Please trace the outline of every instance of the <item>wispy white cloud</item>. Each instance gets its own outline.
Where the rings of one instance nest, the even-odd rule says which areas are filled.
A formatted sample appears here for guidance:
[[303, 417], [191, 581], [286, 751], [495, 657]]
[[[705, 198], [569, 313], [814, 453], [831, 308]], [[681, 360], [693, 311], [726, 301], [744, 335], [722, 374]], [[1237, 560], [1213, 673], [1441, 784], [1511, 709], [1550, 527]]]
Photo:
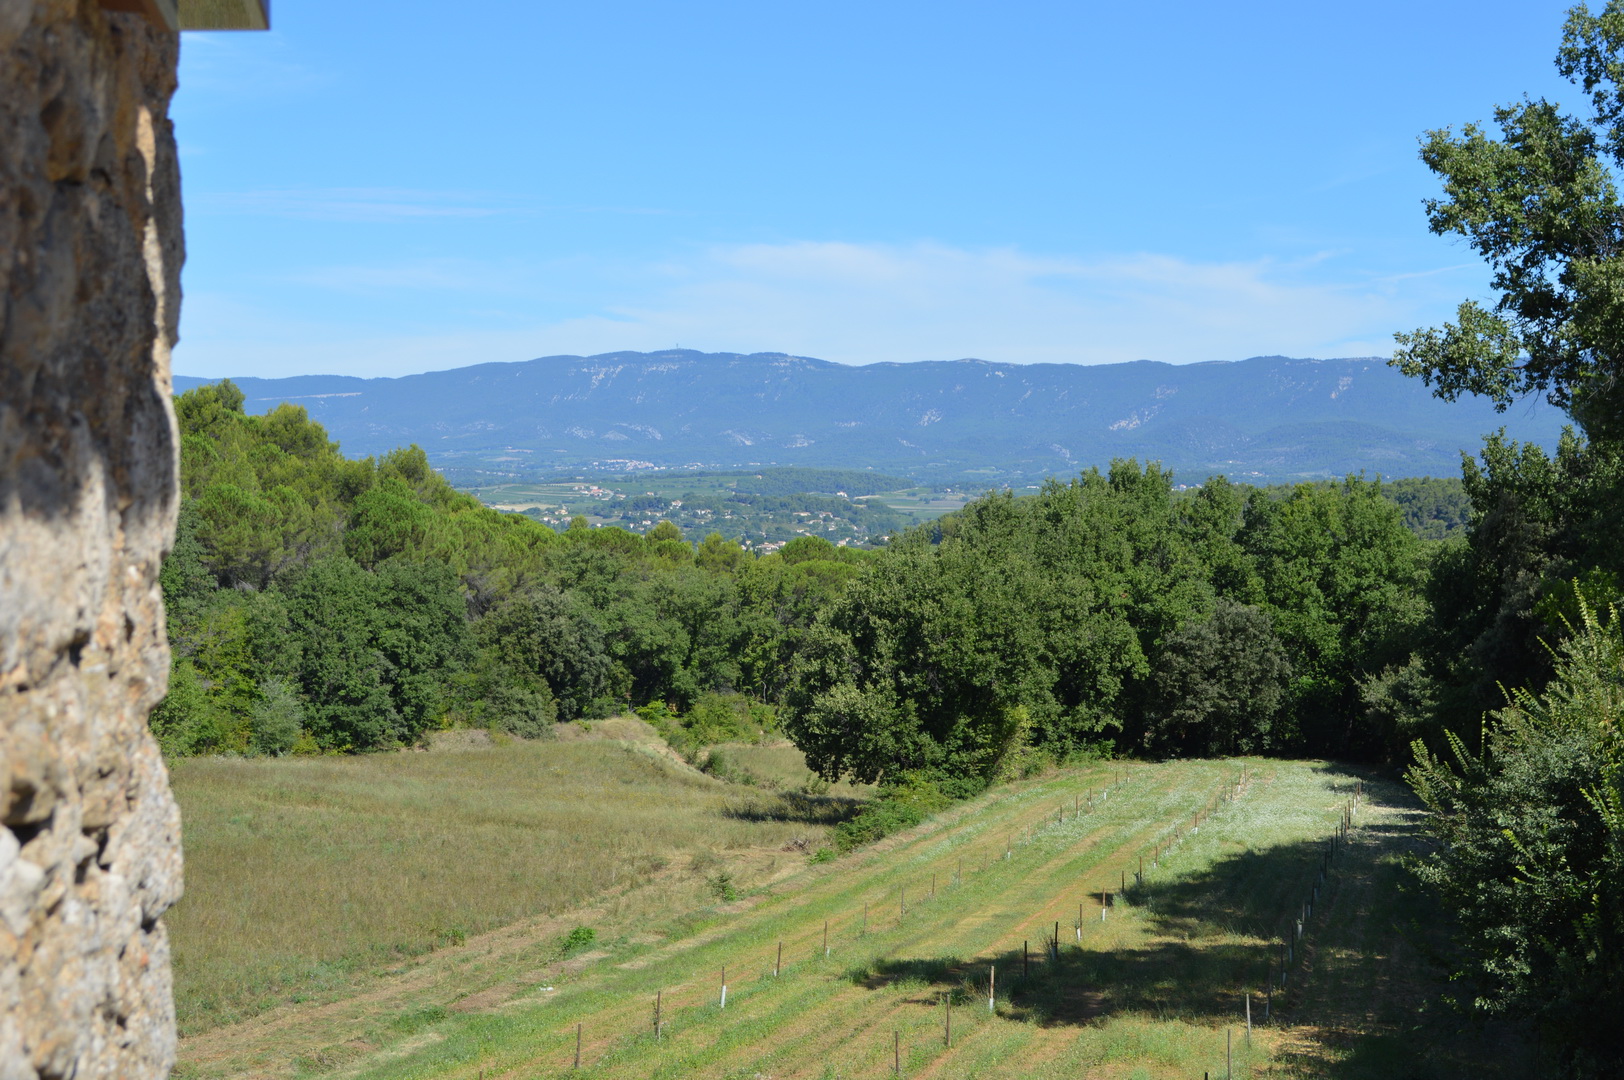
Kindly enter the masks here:
[[[315, 371], [391, 374], [542, 355], [672, 347], [746, 351], [780, 350], [850, 363], [977, 357], [1008, 362], [1109, 363], [1145, 358], [1179, 363], [1275, 353], [1305, 356], [1384, 355], [1392, 350], [1392, 332], [1444, 318], [1475, 280], [1461, 267], [1381, 277], [1336, 274], [1337, 258], [1206, 262], [1153, 252], [1094, 258], [1035, 254], [1012, 248], [975, 249], [928, 243], [905, 245], [806, 242], [723, 246], [645, 264], [561, 263], [516, 270], [454, 261], [314, 270], [302, 277], [304, 284], [340, 291], [465, 290], [505, 291], [502, 318], [457, 326], [452, 315], [420, 334], [363, 326], [304, 326], [285, 318], [210, 317], [207, 297], [177, 360], [184, 370], [276, 374]], [[515, 291], [537, 298], [527, 308]]]
[[[237, 215], [368, 224], [420, 224], [431, 219], [460, 219], [555, 214], [667, 215], [671, 211], [650, 207], [545, 205], [518, 196], [486, 192], [441, 191], [389, 188], [356, 187], [352, 188], [317, 188], [188, 193], [188, 212], [222, 215]], [[186, 153], [207, 153], [188, 149]]]
[[251, 34], [235, 32], [187, 32], [182, 38], [176, 106], [181, 112], [218, 106], [225, 100], [259, 99], [306, 94], [330, 88], [338, 79], [334, 72], [320, 69], [308, 61], [309, 52], [290, 41], [287, 35], [274, 28], [268, 32]]
[[458, 258], [404, 260], [382, 265], [347, 265], [310, 268], [287, 275], [285, 281], [340, 292], [387, 294], [422, 290], [438, 293], [455, 292], [488, 294], [510, 291], [515, 287], [515, 268]]
[[341, 222], [417, 222], [432, 218], [480, 218], [513, 211], [514, 207], [495, 197], [470, 194], [383, 188], [329, 188], [323, 189], [273, 190], [230, 193], [201, 193], [189, 197], [187, 210], [205, 213], [230, 213]]

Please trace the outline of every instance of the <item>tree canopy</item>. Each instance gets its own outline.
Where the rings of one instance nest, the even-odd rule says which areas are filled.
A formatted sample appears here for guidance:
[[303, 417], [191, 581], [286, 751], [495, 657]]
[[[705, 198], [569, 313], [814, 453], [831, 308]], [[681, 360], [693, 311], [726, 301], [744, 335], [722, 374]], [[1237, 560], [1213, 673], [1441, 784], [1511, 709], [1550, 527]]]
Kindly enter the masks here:
[[1494, 110], [1498, 138], [1474, 124], [1426, 133], [1421, 158], [1443, 181], [1444, 195], [1425, 204], [1433, 233], [1462, 235], [1491, 266], [1496, 299], [1488, 307], [1470, 299], [1459, 306], [1455, 322], [1396, 336], [1400, 346], [1393, 361], [1407, 373], [1420, 376], [1449, 400], [1467, 392], [1487, 395], [1503, 409], [1520, 396], [1537, 392], [1573, 415], [1592, 439], [1624, 439], [1624, 210], [1619, 201], [1614, 169], [1624, 162], [1624, 2], [1610, 0], [1598, 16], [1580, 4], [1569, 13], [1557, 59], [1558, 70], [1590, 96], [1591, 114], [1576, 118], [1545, 99], [1529, 99]]

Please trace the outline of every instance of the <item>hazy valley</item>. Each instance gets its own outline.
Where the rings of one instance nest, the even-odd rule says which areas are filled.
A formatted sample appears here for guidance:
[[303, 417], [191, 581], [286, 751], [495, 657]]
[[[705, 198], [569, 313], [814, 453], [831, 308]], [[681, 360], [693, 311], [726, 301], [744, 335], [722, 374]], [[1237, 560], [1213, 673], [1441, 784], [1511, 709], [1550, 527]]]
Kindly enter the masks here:
[[[1447, 404], [1379, 358], [1320, 360], [1272, 357], [1208, 364], [1018, 365], [972, 360], [854, 367], [780, 353], [746, 355], [675, 350], [495, 363], [389, 379], [316, 376], [281, 379], [236, 378], [251, 412], [263, 412], [285, 401], [305, 407], [350, 454], [376, 454], [413, 442], [459, 487], [552, 478], [561, 473], [621, 473], [654, 469], [739, 469], [774, 465], [875, 470], [933, 483], [1028, 484], [1125, 457], [1157, 461], [1191, 484], [1218, 473], [1249, 482], [1290, 482], [1360, 473], [1393, 477], [1458, 475], [1461, 455], [1502, 425], [1516, 438], [1552, 446], [1565, 418], [1551, 407], [1530, 401], [1500, 415], [1481, 398]], [[181, 377], [178, 391], [207, 381]]]

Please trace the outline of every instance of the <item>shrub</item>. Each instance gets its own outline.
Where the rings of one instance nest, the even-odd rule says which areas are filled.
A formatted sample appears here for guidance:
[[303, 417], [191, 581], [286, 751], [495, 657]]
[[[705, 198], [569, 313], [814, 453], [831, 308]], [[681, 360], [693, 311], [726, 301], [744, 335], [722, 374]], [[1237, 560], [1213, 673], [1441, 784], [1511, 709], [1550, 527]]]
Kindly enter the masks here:
[[1624, 1057], [1624, 1029], [1595, 1018], [1624, 1015], [1624, 736], [1624, 643], [1616, 613], [1604, 624], [1580, 597], [1581, 629], [1557, 650], [1557, 675], [1541, 694], [1515, 690], [1488, 734], [1486, 752], [1472, 753], [1458, 737], [1449, 736], [1456, 763], [1441, 761], [1416, 742], [1417, 763], [1407, 777], [1433, 813], [1430, 825], [1440, 842], [1436, 851], [1414, 865], [1420, 879], [1440, 894], [1459, 919], [1465, 962], [1459, 974], [1474, 990], [1473, 1007], [1486, 1013], [1530, 1017], [1540, 1029], [1562, 1076], [1618, 1076]]
[[721, 742], [750, 740], [759, 742], [759, 730], [752, 732], [748, 723], [749, 711], [748, 702], [738, 695], [725, 695], [710, 693], [701, 696], [694, 704], [682, 721], [692, 740], [699, 745], [709, 745]]
[[837, 847], [844, 853], [920, 823], [929, 816], [928, 812], [915, 804], [881, 798], [852, 819], [836, 826], [834, 831]]
[[577, 926], [570, 931], [563, 939], [560, 946], [560, 954], [566, 956], [582, 951], [593, 944], [597, 937], [595, 929], [589, 927]]
[[718, 900], [724, 902], [731, 902], [738, 899], [738, 893], [731, 874], [726, 871], [719, 871], [707, 878], [707, 886], [712, 895]]
[[298, 697], [286, 683], [279, 679], [270, 679], [261, 688], [261, 699], [251, 708], [252, 745], [257, 752], [280, 757], [292, 751], [304, 735], [304, 709]]
[[733, 757], [720, 749], [711, 749], [699, 767], [707, 774], [727, 782], [748, 786], [761, 786], [761, 780], [753, 773], [737, 764]]

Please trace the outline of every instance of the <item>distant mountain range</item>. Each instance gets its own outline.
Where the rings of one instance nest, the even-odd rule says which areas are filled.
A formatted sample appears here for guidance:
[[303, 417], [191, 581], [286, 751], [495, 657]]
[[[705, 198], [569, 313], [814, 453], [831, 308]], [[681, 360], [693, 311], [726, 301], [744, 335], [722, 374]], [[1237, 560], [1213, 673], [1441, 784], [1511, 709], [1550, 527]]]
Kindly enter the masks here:
[[[1526, 403], [1501, 416], [1481, 399], [1446, 404], [1378, 358], [1304, 359], [1273, 357], [1183, 365], [1146, 361], [1111, 365], [1011, 364], [969, 360], [850, 366], [778, 353], [742, 354], [675, 351], [549, 357], [392, 378], [305, 376], [279, 379], [235, 378], [256, 413], [288, 401], [303, 406], [353, 455], [374, 454], [415, 442], [458, 483], [651, 468], [727, 469], [782, 465], [877, 469], [929, 481], [964, 478], [1001, 483], [1067, 474], [1120, 457], [1159, 461], [1192, 483], [1218, 472], [1241, 480], [1278, 482], [1365, 472], [1389, 477], [1458, 475], [1461, 450], [1479, 447], [1483, 435], [1504, 425], [1513, 437], [1553, 446], [1565, 417], [1544, 403]], [[214, 380], [176, 376], [176, 392]]]

